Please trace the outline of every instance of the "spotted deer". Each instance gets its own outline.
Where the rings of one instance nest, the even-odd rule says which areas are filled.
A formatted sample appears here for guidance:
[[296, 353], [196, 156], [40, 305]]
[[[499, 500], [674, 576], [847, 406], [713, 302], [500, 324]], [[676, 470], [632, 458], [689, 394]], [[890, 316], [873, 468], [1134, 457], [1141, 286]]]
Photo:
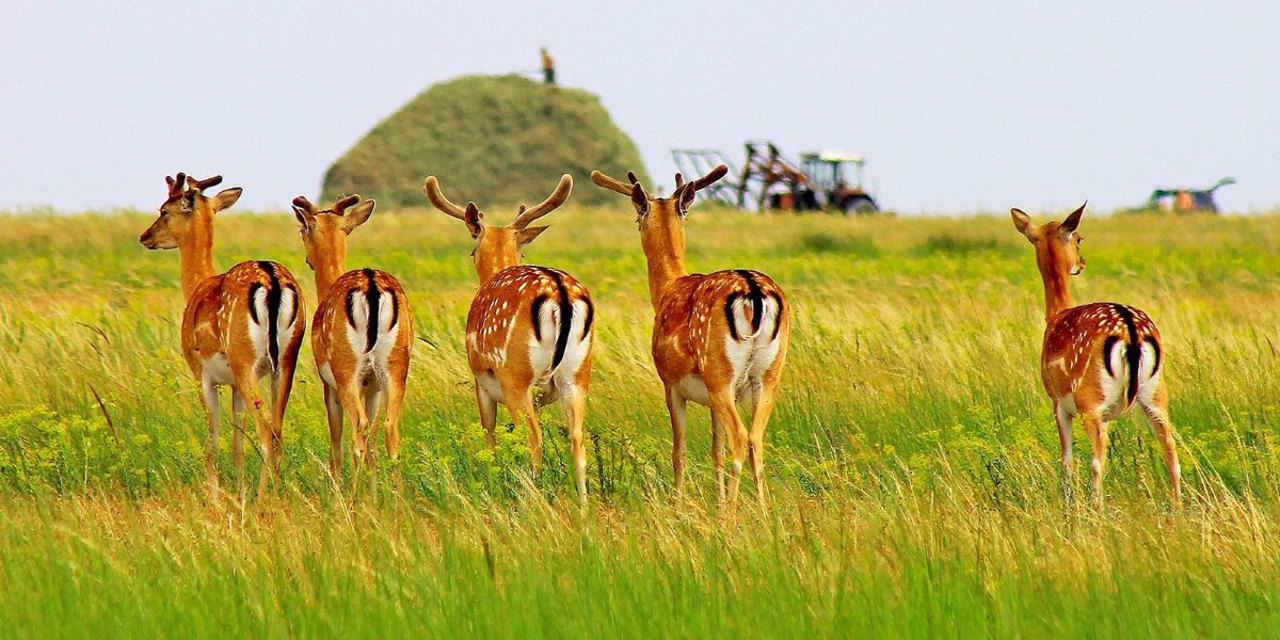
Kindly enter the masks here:
[[344, 413], [353, 421], [353, 454], [356, 471], [361, 470], [368, 454], [368, 442], [382, 402], [386, 402], [385, 439], [389, 458], [398, 459], [400, 442], [399, 423], [409, 368], [414, 329], [408, 299], [398, 279], [385, 272], [369, 268], [346, 270], [346, 238], [369, 219], [375, 208], [375, 200], [361, 201], [357, 194], [339, 199], [331, 209], [319, 210], [302, 195], [292, 200], [310, 269], [314, 270], [318, 304], [311, 328], [311, 342], [318, 372], [323, 382], [330, 438], [329, 472], [337, 478], [343, 466], [342, 443]]
[[[203, 191], [222, 182], [221, 175], [198, 181], [179, 172], [176, 177], [166, 177], [168, 196], [160, 208], [158, 217], [139, 239], [148, 250], [179, 249], [181, 264], [181, 282], [186, 301], [181, 330], [182, 351], [193, 376], [200, 382], [211, 438], [206, 453], [206, 469], [211, 489], [216, 490], [218, 483], [216, 468], [219, 445], [218, 386], [232, 386], [233, 453], [239, 486], [243, 489], [243, 452], [241, 415], [248, 406], [256, 424], [263, 463], [258, 491], [265, 492], [270, 479], [278, 474], [283, 418], [291, 391], [298, 352], [305, 326], [298, 318], [306, 312], [294, 276], [281, 264], [266, 260], [241, 262], [222, 274], [215, 273], [212, 256], [214, 215], [234, 205], [243, 191], [239, 188], [226, 189], [209, 198]], [[263, 377], [271, 378], [271, 415], [265, 415], [258, 385]]]
[[[727, 429], [732, 461], [727, 499], [730, 506], [735, 505], [744, 461], [749, 456], [760, 506], [767, 504], [763, 480], [764, 434], [773, 407], [787, 352], [790, 327], [788, 302], [781, 288], [765, 273], [743, 269], [719, 271], [708, 274], [690, 274], [685, 266], [685, 219], [698, 191], [718, 181], [728, 170], [722, 163], [706, 175], [689, 183], [676, 173], [676, 189], [670, 198], [649, 196], [633, 173], [628, 173], [629, 184], [594, 171], [591, 179], [600, 187], [629, 196], [637, 212], [642, 248], [647, 260], [650, 295], [655, 315], [652, 339], [652, 355], [664, 388], [673, 431], [674, 492], [680, 494], [683, 478], [688, 400], [710, 407], [712, 418], [712, 449], [720, 503], [726, 502], [722, 437]], [[752, 412], [750, 432], [745, 426], [735, 405], [749, 402]]]
[[572, 192], [572, 179], [566, 173], [548, 199], [532, 208], [520, 207], [513, 222], [504, 227], [484, 225], [482, 212], [470, 201], [464, 209], [445, 198], [434, 175], [426, 178], [422, 191], [437, 209], [464, 222], [476, 244], [472, 254], [481, 285], [467, 313], [466, 350], [474, 381], [480, 416], [490, 448], [495, 447], [494, 432], [498, 402], [506, 405], [516, 421], [523, 416], [530, 430], [529, 438], [534, 476], [539, 472], [542, 455], [542, 433], [531, 392], [534, 386], [543, 388], [536, 403], [541, 406], [563, 399], [580, 501], [586, 498], [586, 463], [583, 439], [585, 403], [590, 381], [595, 308], [588, 290], [574, 277], [558, 269], [520, 264], [522, 249], [549, 227], [528, 225], [562, 205]]
[[1081, 416], [1092, 447], [1092, 486], [1097, 506], [1102, 505], [1102, 480], [1107, 453], [1108, 423], [1124, 414], [1137, 402], [1161, 442], [1174, 504], [1180, 503], [1180, 469], [1168, 412], [1168, 394], [1162, 375], [1164, 362], [1161, 336], [1154, 322], [1140, 309], [1118, 303], [1094, 303], [1075, 306], [1069, 289], [1069, 277], [1083, 272], [1086, 264], [1080, 250], [1082, 238], [1077, 231], [1084, 211], [1083, 204], [1060, 223], [1055, 221], [1035, 226], [1027, 214], [1016, 208], [1010, 211], [1016, 229], [1033, 244], [1045, 292], [1046, 322], [1041, 355], [1041, 377], [1044, 388], [1052, 400], [1060, 437], [1064, 476], [1069, 480], [1073, 472], [1071, 432], [1074, 416]]

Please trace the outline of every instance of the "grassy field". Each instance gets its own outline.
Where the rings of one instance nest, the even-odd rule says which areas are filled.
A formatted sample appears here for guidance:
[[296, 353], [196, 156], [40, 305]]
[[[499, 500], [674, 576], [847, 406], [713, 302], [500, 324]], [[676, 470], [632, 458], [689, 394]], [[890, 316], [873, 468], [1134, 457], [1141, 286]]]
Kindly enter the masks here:
[[[251, 496], [247, 506], [206, 499], [203, 483], [204, 420], [197, 390], [178, 351], [181, 300], [176, 253], [148, 253], [136, 242], [151, 214], [0, 216], [0, 627], [15, 636], [504, 637], [744, 635], [774, 637], [1263, 637], [1280, 630], [1280, 365], [1280, 217], [1091, 217], [1081, 227], [1089, 270], [1074, 282], [1077, 301], [1120, 300], [1146, 309], [1161, 327], [1187, 493], [1181, 510], [1171, 507], [1155, 440], [1138, 417], [1115, 423], [1103, 512], [1061, 498], [1056, 429], [1036, 371], [1044, 303], [1031, 249], [1005, 215], [972, 219], [760, 218], [711, 209], [695, 209], [689, 224], [691, 269], [753, 267], [770, 273], [794, 300], [793, 342], [781, 398], [766, 438], [770, 512], [756, 510], [749, 490], [736, 518], [716, 514], [706, 409], [691, 411], [688, 490], [683, 501], [670, 499], [670, 428], [648, 353], [651, 312], [632, 212], [621, 208], [557, 211], [552, 229], [529, 248], [527, 261], [566, 268], [591, 288], [598, 306], [598, 348], [588, 415], [589, 508], [580, 513], [572, 493], [567, 440], [558, 406], [543, 413], [549, 440], [544, 474], [530, 483], [524, 429], [501, 431], [496, 454], [484, 448], [462, 347], [465, 311], [476, 285], [463, 225], [424, 209], [377, 215], [352, 237], [350, 267], [376, 266], [397, 274], [409, 290], [418, 331], [398, 468], [384, 469], [377, 492], [356, 493], [324, 473], [328, 445], [319, 383], [306, 345], [285, 428], [283, 482], [271, 496]], [[291, 267], [314, 309], [314, 288], [292, 216], [227, 213], [218, 218], [217, 264], [267, 257]], [[1076, 451], [1083, 480], [1089, 443], [1077, 427]]]

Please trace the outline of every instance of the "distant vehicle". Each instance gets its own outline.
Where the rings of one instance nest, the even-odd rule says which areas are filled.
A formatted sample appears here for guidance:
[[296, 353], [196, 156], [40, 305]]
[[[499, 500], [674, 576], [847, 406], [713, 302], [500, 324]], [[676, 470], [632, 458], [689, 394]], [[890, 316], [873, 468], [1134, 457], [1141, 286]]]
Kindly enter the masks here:
[[678, 168], [685, 174], [702, 175], [718, 164], [725, 163], [739, 178], [737, 185], [722, 182], [713, 189], [700, 192], [699, 196], [743, 209], [798, 211], [838, 211], [847, 215], [870, 213], [880, 210], [875, 200], [863, 187], [863, 169], [866, 160], [860, 155], [837, 151], [808, 152], [801, 154], [799, 164], [788, 160], [774, 143], [767, 141], [749, 141], [745, 143], [746, 160], [740, 172], [724, 152], [714, 149], [673, 149], [672, 154]]
[[1214, 192], [1221, 187], [1237, 183], [1234, 178], [1228, 177], [1221, 179], [1207, 189], [1177, 188], [1168, 189], [1160, 188], [1153, 191], [1147, 203], [1147, 209], [1171, 211], [1178, 213], [1203, 212], [1218, 213], [1219, 209], [1214, 198]]
[[863, 170], [866, 160], [860, 155], [836, 151], [804, 152], [800, 157], [804, 172], [816, 192], [823, 195], [826, 205], [840, 210], [847, 215], [854, 213], [871, 213], [879, 210], [874, 198], [863, 189]]

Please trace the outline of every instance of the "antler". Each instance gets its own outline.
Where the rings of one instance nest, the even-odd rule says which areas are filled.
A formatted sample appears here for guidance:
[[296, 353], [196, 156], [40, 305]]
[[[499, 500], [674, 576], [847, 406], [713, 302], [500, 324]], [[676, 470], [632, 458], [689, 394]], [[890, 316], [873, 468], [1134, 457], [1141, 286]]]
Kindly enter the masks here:
[[[630, 185], [614, 178], [608, 176], [597, 170], [591, 172], [591, 180], [599, 187], [611, 190], [623, 195], [630, 196], [633, 190]], [[628, 174], [630, 176], [635, 174]]]
[[359, 203], [361, 198], [358, 194], [351, 194], [340, 199], [336, 202], [332, 210], [337, 215], [344, 215], [345, 209]]
[[198, 180], [191, 176], [186, 177], [188, 186], [200, 192], [210, 187], [215, 186], [221, 183], [223, 179], [221, 175], [215, 175], [202, 180]]
[[522, 209], [511, 224], [512, 228], [523, 229], [529, 224], [559, 207], [567, 200], [572, 191], [572, 177], [568, 174], [563, 174], [556, 188], [546, 200], [532, 208], [526, 210]]
[[292, 204], [306, 213], [311, 215], [315, 215], [316, 211], [314, 206], [308, 199], [303, 196], [299, 196], [293, 199]]
[[[713, 168], [709, 173], [693, 181], [693, 188], [696, 190], [701, 190], [721, 179], [728, 172], [728, 166], [722, 163]], [[680, 174], [677, 174], [677, 187], [682, 181]]]
[[168, 194], [169, 198], [174, 198], [183, 195], [187, 178], [185, 172], [178, 172], [175, 177], [166, 176], [165, 180], [168, 186]]
[[433, 205], [442, 212], [451, 216], [465, 221], [465, 210], [447, 199], [440, 190], [437, 179], [433, 176], [429, 176], [424, 180], [423, 192]]

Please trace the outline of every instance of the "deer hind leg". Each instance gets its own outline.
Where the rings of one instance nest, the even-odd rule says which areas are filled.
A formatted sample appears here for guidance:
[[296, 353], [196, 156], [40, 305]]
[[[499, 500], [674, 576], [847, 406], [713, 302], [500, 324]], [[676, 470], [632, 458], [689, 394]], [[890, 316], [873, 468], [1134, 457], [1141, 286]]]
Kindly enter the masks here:
[[231, 446], [234, 465], [237, 471], [237, 487], [243, 487], [244, 483], [243, 471], [244, 465], [244, 415], [246, 411], [245, 399], [233, 385], [232, 390], [232, 425], [233, 429]]
[[678, 497], [681, 493], [684, 473], [686, 435], [687, 429], [687, 401], [674, 386], [668, 385], [666, 391], [666, 401], [672, 426], [673, 438], [672, 458], [673, 466], [673, 494]]
[[272, 472], [278, 479], [280, 471], [283, 449], [282, 444], [283, 421], [292, 389], [295, 370], [294, 361], [282, 354], [278, 372], [272, 379], [272, 402], [271, 425], [272, 458], [270, 459]]
[[382, 390], [377, 380], [366, 380], [367, 384], [362, 389], [362, 395], [365, 417], [366, 432], [363, 439], [366, 446], [364, 454], [366, 465], [369, 471], [368, 477], [371, 490], [376, 489], [376, 466], [378, 450], [376, 442], [377, 438], [377, 423], [378, 415], [383, 396]]
[[[234, 389], [241, 395], [254, 422], [258, 439], [258, 445], [263, 463], [261, 469], [259, 485], [259, 495], [265, 493], [268, 488], [271, 476], [271, 461], [273, 457], [272, 444], [273, 444], [271, 420], [268, 414], [263, 411], [263, 400], [258, 385], [259, 381], [251, 365], [233, 369]], [[243, 478], [243, 460], [237, 470], [237, 476]], [[243, 495], [244, 488], [242, 485], [239, 489]]]
[[344, 412], [338, 397], [338, 391], [324, 382], [324, 398], [330, 439], [329, 466], [330, 475], [336, 480], [340, 477], [343, 463], [342, 448], [343, 422]]
[[1073, 416], [1061, 402], [1055, 402], [1054, 411], [1060, 439], [1062, 475], [1062, 488], [1065, 500], [1071, 503], [1075, 484], [1074, 463], [1072, 451], [1072, 424]]
[[[392, 462], [398, 461], [401, 444], [399, 427], [406, 387], [406, 380], [402, 378], [392, 378], [388, 380], [386, 417], [385, 424], [385, 439], [388, 456]], [[405, 372], [407, 378], [407, 367]]]
[[368, 447], [368, 437], [369, 425], [366, 413], [363, 392], [359, 381], [353, 375], [339, 376], [335, 373], [337, 385], [336, 394], [342, 413], [352, 421], [353, 484], [364, 470], [365, 455]]
[[727, 430], [732, 459], [727, 497], [730, 511], [736, 506], [739, 484], [747, 453], [749, 438], [749, 434], [738, 413], [731, 386], [726, 384], [720, 386], [709, 393], [711, 410], [716, 420]]
[[1091, 470], [1091, 484], [1094, 495], [1096, 508], [1101, 509], [1104, 501], [1102, 481], [1105, 469], [1109, 439], [1108, 434], [1108, 423], [1101, 418], [1095, 411], [1083, 414], [1084, 425], [1091, 442], [1092, 453]]
[[586, 476], [586, 461], [584, 439], [584, 430], [586, 397], [585, 393], [573, 386], [570, 386], [564, 390], [563, 400], [565, 413], [565, 419], [569, 429], [576, 484], [581, 506], [585, 506], [587, 497]]
[[713, 412], [711, 418], [711, 449], [716, 479], [718, 504], [723, 505], [726, 501], [726, 479], [724, 463], [725, 446], [724, 441], [725, 433], [723, 424], [718, 420]]
[[495, 431], [497, 416], [497, 399], [492, 397], [485, 389], [478, 380], [475, 381], [475, 389], [480, 419], [485, 435], [487, 445], [490, 450], [496, 449]]
[[503, 385], [503, 391], [506, 403], [514, 421], [518, 422], [522, 415], [529, 429], [529, 444], [532, 467], [532, 474], [535, 480], [541, 468], [543, 434], [533, 401], [530, 386], [526, 385]]
[[776, 393], [780, 375], [766, 376], [761, 387], [752, 394], [752, 422], [748, 443], [748, 452], [759, 503], [763, 509], [767, 504], [763, 471], [764, 463], [764, 450], [763, 437], [775, 403]]
[[1167, 389], [1162, 381], [1157, 381], [1155, 389], [1150, 394], [1144, 393], [1139, 395], [1139, 402], [1148, 421], [1160, 442], [1163, 452], [1164, 461], [1171, 486], [1171, 498], [1175, 506], [1181, 505], [1181, 479], [1180, 466], [1171, 425], [1168, 416], [1168, 404]]
[[217, 388], [213, 381], [206, 376], [202, 380], [202, 401], [204, 405], [208, 424], [209, 440], [206, 450], [206, 474], [210, 492], [216, 495], [219, 486], [217, 470], [217, 460], [219, 456], [220, 442], [220, 433], [218, 395]]

